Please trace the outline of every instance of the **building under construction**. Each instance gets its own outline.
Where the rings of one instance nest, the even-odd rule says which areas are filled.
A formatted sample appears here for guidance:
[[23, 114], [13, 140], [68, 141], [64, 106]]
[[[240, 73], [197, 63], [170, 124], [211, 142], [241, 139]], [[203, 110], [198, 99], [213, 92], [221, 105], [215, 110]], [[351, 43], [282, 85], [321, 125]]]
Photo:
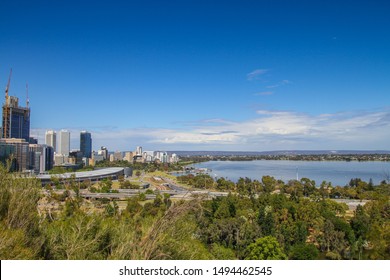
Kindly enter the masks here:
[[23, 107], [19, 106], [19, 99], [13, 96], [9, 96], [9, 89], [12, 70], [11, 70], [8, 82], [5, 93], [5, 102], [2, 109], [2, 138], [12, 138], [23, 139], [28, 142], [30, 137], [30, 110], [27, 96], [27, 106]]
[[23, 107], [19, 106], [19, 99], [13, 96], [9, 96], [10, 79], [11, 79], [12, 70], [11, 70], [5, 92], [5, 102], [2, 107], [2, 126], [0, 144], [0, 163], [6, 164], [8, 160], [10, 164], [9, 169], [12, 171], [25, 172], [31, 168], [30, 163], [29, 143], [30, 133], [30, 110], [27, 96], [27, 106]]

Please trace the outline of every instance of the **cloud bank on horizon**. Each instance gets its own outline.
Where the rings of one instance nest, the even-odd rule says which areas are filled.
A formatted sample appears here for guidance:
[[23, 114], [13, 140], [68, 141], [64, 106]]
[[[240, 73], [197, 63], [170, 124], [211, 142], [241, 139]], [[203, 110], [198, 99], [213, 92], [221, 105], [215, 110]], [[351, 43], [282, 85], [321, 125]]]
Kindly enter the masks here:
[[[331, 149], [346, 150], [350, 149], [373, 150], [386, 150], [388, 146], [388, 140], [390, 136], [390, 108], [374, 111], [344, 112], [333, 114], [327, 114], [311, 115], [298, 112], [262, 110], [257, 110], [255, 118], [242, 121], [233, 121], [221, 119], [204, 120], [193, 122], [189, 125], [185, 125], [177, 129], [158, 127], [120, 129], [113, 127], [104, 127], [91, 129], [94, 147], [107, 146], [111, 150], [119, 150], [123, 151], [132, 150], [139, 145], [151, 150], [213, 150], [256, 151], [298, 149]], [[70, 128], [73, 148], [77, 148], [80, 129], [76, 128]], [[43, 142], [44, 129], [33, 129], [32, 134], [39, 137]]]

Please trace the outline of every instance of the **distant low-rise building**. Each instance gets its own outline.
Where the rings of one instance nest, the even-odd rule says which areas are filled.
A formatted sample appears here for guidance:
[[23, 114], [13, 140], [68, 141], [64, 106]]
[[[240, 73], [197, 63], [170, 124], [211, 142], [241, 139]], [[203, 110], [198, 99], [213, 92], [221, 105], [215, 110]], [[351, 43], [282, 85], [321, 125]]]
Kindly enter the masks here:
[[142, 155], [135, 155], [133, 158], [133, 162], [138, 163], [143, 163], [143, 159]]
[[155, 159], [159, 162], [164, 163], [168, 163], [169, 161], [168, 155], [167, 152], [158, 151], [155, 155]]
[[79, 150], [73, 150], [69, 153], [68, 162], [68, 163], [73, 164], [74, 164], [78, 165], [83, 163], [82, 159], [83, 157], [82, 152]]
[[154, 161], [154, 152], [152, 151], [144, 151], [142, 155], [143, 161], [144, 162], [149, 163]]
[[178, 158], [177, 154], [173, 153], [170, 158], [170, 163], [177, 163], [179, 160], [179, 156]]
[[67, 156], [60, 154], [55, 154], [54, 158], [54, 162], [55, 166], [58, 166], [68, 163], [68, 156]]
[[47, 145], [35, 144], [30, 144], [29, 146], [30, 158], [30, 167], [29, 169], [33, 170], [35, 174], [43, 173], [47, 172], [47, 171], [52, 169], [53, 167], [54, 150], [53, 147]]
[[126, 152], [124, 158], [123, 158], [124, 160], [129, 162], [133, 162], [134, 153], [132, 152]]
[[103, 156], [103, 160], [105, 160], [109, 159], [109, 156], [108, 151], [106, 147], [102, 146], [100, 150], [98, 150], [98, 155], [102, 155]]
[[38, 144], [38, 139], [34, 138], [35, 137], [30, 137], [29, 140], [29, 144]]
[[116, 151], [113, 155], [113, 161], [119, 161], [123, 160], [123, 156], [122, 152], [118, 151]]
[[105, 159], [104, 155], [99, 153], [100, 152], [97, 152], [93, 151], [91, 155], [92, 157], [92, 164], [90, 165], [95, 165], [96, 163], [100, 161], [104, 161]]

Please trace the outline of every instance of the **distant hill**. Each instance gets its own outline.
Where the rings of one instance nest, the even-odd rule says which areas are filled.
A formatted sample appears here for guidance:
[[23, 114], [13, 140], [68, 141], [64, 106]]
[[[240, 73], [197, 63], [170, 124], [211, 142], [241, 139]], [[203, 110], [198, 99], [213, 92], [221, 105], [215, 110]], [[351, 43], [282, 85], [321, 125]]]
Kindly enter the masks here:
[[390, 151], [386, 150], [282, 150], [280, 151], [266, 151], [258, 152], [252, 151], [254, 152], [232, 151], [170, 151], [170, 153], [175, 153], [179, 156], [243, 156], [278, 155], [318, 155], [331, 154], [348, 155], [381, 154], [390, 154]]

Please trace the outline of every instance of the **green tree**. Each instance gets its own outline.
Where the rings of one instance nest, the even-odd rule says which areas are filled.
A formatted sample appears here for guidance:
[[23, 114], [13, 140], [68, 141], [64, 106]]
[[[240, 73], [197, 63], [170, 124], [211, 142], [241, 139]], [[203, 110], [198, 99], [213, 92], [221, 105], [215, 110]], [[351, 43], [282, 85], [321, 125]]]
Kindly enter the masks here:
[[239, 178], [236, 185], [237, 192], [241, 195], [250, 195], [255, 192], [255, 188], [251, 179], [247, 177], [245, 178]]
[[323, 181], [320, 186], [319, 190], [320, 196], [323, 198], [321, 199], [329, 198], [329, 194], [332, 188], [333, 188], [330, 182]]
[[287, 258], [275, 237], [269, 236], [257, 239], [254, 243], [250, 244], [247, 249], [245, 259], [248, 260], [286, 260]]
[[140, 213], [142, 209], [142, 207], [139, 202], [140, 200], [140, 198], [136, 196], [129, 198], [127, 202], [126, 210], [131, 216], [135, 216], [135, 215]]
[[299, 181], [301, 181], [303, 188], [303, 194], [305, 197], [309, 197], [312, 194], [316, 192], [316, 190], [315, 181], [307, 178], [303, 178]]
[[113, 201], [113, 203], [108, 203], [105, 208], [105, 214], [110, 217], [113, 217], [119, 215], [119, 207], [116, 201]]
[[262, 181], [263, 187], [265, 192], [269, 192], [269, 193], [275, 190], [276, 183], [276, 179], [274, 177], [266, 175], [268, 176], [262, 176]]
[[318, 259], [319, 254], [319, 250], [312, 244], [306, 244], [302, 243], [293, 246], [290, 251], [289, 258], [289, 259], [296, 260], [314, 260]]
[[291, 200], [296, 201], [298, 201], [301, 196], [302, 198], [303, 194], [303, 186], [301, 182], [297, 180], [290, 180], [285, 187], [285, 193], [290, 194], [290, 196]]
[[217, 189], [221, 191], [233, 191], [235, 187], [235, 185], [232, 181], [228, 180], [224, 179], [226, 178], [220, 177], [222, 178], [218, 178], [216, 182], [216, 189]]
[[264, 206], [260, 207], [259, 211], [258, 222], [262, 231], [263, 235], [274, 235], [275, 233], [275, 220], [274, 213], [271, 205], [268, 206]]
[[208, 189], [213, 187], [214, 183], [214, 181], [212, 177], [206, 174], [203, 174], [195, 176], [194, 181], [194, 187], [202, 189]]
[[233, 249], [225, 247], [216, 243], [212, 243], [210, 251], [213, 256], [213, 259], [220, 260], [234, 260], [238, 258], [236, 257]]
[[332, 252], [329, 255], [332, 260], [337, 255], [337, 259], [341, 259], [346, 248], [348, 246], [347, 241], [345, 238], [345, 233], [341, 231], [335, 229], [335, 227], [331, 220], [326, 220], [323, 226], [323, 234], [321, 239], [320, 240], [320, 244], [322, 251], [329, 253]]
[[351, 226], [354, 231], [357, 238], [362, 238], [364, 241], [367, 237], [367, 235], [369, 228], [369, 217], [364, 209], [361, 205], [358, 205], [354, 213], [354, 217], [352, 218], [350, 222]]
[[100, 192], [105, 193], [109, 193], [111, 191], [112, 185], [112, 180], [108, 178], [109, 179], [103, 179], [103, 180], [99, 182]]
[[363, 207], [367, 214], [369, 218], [368, 232], [366, 234], [367, 239], [368, 243], [366, 247], [366, 256], [370, 259], [390, 259], [390, 205], [389, 198], [385, 196], [379, 196], [377, 200], [370, 201]]

